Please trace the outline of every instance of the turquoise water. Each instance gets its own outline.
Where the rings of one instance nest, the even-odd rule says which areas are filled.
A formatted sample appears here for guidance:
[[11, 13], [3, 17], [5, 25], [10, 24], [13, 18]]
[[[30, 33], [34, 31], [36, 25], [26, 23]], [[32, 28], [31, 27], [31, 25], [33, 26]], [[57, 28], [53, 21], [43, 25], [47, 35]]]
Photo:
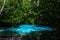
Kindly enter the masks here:
[[[35, 31], [46, 31], [44, 30], [52, 31], [54, 29], [49, 27], [50, 26], [42, 26], [30, 25], [20, 25], [16, 28], [11, 28], [5, 29], [7, 30], [14, 31], [18, 33], [19, 34], [28, 34]], [[5, 30], [0, 30], [0, 32], [5, 31]], [[8, 32], [7, 31], [7, 33], [8, 33]]]

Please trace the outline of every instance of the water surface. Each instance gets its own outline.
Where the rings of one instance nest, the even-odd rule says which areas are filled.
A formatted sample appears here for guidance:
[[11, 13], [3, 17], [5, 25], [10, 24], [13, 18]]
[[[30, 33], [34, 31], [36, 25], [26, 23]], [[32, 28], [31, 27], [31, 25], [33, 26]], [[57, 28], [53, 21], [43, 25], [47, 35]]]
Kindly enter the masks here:
[[42, 26], [32, 25], [28, 25], [24, 24], [26, 25], [22, 24], [22, 25], [17, 26], [19, 27], [13, 28], [9, 28], [4, 30], [5, 29], [1, 30], [0, 29], [0, 34], [3, 30], [3, 33], [5, 31], [7, 31], [8, 34], [8, 31], [12, 31], [12, 33], [15, 32], [19, 34], [28, 34], [32, 32], [39, 31], [47, 31], [45, 30], [49, 31], [53, 31], [54, 29], [48, 26]]

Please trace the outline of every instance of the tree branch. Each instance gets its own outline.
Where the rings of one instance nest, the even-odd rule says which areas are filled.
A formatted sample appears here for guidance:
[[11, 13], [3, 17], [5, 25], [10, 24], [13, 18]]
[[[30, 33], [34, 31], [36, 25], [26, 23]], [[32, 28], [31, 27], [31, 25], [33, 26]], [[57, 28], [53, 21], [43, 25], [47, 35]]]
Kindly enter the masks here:
[[6, 1], [7, 0], [4, 0], [3, 5], [0, 11], [0, 16], [2, 11], [3, 11]]

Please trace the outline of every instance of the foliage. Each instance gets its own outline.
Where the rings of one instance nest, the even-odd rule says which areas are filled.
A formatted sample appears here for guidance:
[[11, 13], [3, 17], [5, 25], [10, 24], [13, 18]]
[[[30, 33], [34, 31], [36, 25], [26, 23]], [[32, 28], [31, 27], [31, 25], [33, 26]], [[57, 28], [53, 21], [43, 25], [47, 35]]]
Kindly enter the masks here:
[[[39, 0], [40, 2], [39, 1], [39, 6], [35, 7], [33, 7], [33, 10], [38, 13], [37, 16], [37, 20], [36, 18], [37, 24], [42, 25], [40, 24], [44, 25], [51, 24], [49, 25], [54, 25], [59, 24], [59, 19], [60, 21], [59, 17], [60, 19], [60, 11], [59, 13], [60, 7], [59, 9], [60, 5], [59, 6], [60, 1], [58, 0]], [[36, 10], [35, 11], [35, 9], [36, 9]]]
[[[35, 23], [40, 25], [43, 24], [43, 25], [50, 24], [57, 24], [59, 22], [60, 14], [60, 7], [59, 9], [60, 5], [59, 6], [60, 2], [59, 0], [38, 0], [40, 1], [36, 0], [32, 0], [31, 2], [28, 0], [7, 0], [6, 4], [5, 5], [4, 9], [2, 13], [2, 17], [0, 17], [4, 19], [0, 21], [6, 22], [15, 23], [21, 23], [22, 22], [26, 24], [31, 23], [31, 24], [35, 24]], [[39, 4], [39, 5], [38, 6], [38, 4]]]

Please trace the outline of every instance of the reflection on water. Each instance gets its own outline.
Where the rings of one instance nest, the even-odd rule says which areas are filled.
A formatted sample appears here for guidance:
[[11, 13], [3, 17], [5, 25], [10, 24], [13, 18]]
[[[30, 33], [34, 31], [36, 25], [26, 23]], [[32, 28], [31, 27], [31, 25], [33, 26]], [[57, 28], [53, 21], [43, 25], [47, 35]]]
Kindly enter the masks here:
[[[35, 25], [19, 25], [19, 27], [15, 28], [9, 28], [4, 30], [4, 29], [2, 30], [6, 31], [8, 30], [13, 32], [17, 32], [19, 34], [28, 34], [35, 31], [46, 31], [44, 30], [52, 31], [54, 29], [47, 26], [38, 26], [38, 27]], [[1, 29], [0, 32], [2, 31]], [[7, 33], [8, 33], [9, 32], [7, 32]]]
[[5, 30], [0, 30], [0, 32], [1, 32]]

